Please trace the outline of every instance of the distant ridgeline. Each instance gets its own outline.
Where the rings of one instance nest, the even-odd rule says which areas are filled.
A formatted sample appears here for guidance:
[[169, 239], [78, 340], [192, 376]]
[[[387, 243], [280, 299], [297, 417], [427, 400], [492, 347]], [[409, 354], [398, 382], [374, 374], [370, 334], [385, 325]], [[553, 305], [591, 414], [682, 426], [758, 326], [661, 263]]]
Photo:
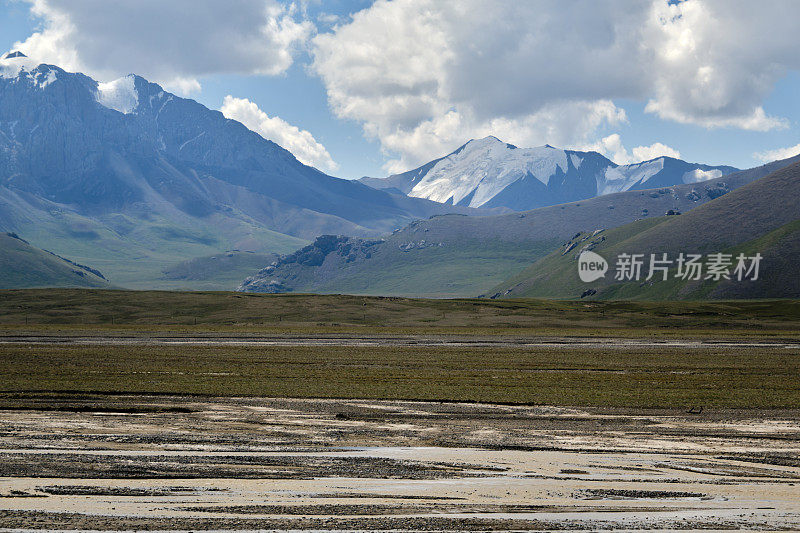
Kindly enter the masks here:
[[658, 188], [682, 184], [700, 183], [724, 176], [738, 170], [729, 166], [714, 166], [686, 162], [670, 157], [662, 157], [635, 164], [617, 165], [599, 153], [557, 149], [549, 145], [536, 148], [518, 148], [491, 136], [482, 139], [472, 140], [450, 154], [410, 171], [380, 179], [362, 177], [361, 182], [376, 188], [399, 191], [413, 197], [425, 198], [444, 203], [474, 207], [502, 207], [518, 210], [526, 210], [631, 190]]

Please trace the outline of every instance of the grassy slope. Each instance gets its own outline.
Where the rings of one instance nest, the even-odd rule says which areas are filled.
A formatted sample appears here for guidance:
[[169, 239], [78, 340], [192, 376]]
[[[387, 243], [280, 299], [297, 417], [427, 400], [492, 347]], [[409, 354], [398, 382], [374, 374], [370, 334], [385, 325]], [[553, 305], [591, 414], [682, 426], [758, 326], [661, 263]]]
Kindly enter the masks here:
[[680, 216], [638, 222], [604, 233], [605, 240], [592, 249], [611, 261], [620, 253], [668, 253], [674, 258], [679, 253], [745, 252], [750, 253], [759, 252], [764, 256], [761, 278], [755, 282], [685, 282], [672, 278], [665, 282], [643, 283], [615, 283], [611, 272], [606, 278], [588, 285], [578, 280], [576, 257], [581, 244], [571, 253], [564, 255], [558, 250], [496, 287], [496, 291], [512, 297], [542, 297], [575, 298], [588, 288], [597, 289], [599, 298], [693, 299], [714, 298], [750, 298], [791, 297], [800, 295], [800, 285], [795, 274], [800, 256], [800, 233], [797, 222], [800, 217], [800, 205], [796, 200], [800, 192], [800, 164], [794, 164]]
[[254, 274], [260, 269], [277, 260], [279, 256], [275, 254], [260, 254], [252, 252], [228, 251], [210, 256], [196, 258], [178, 263], [163, 270], [163, 280], [169, 280], [195, 290], [234, 290], [241, 282], [245, 278]]
[[[185, 225], [179, 226], [170, 221], [153, 218], [137, 219], [121, 215], [105, 224], [69, 213], [62, 213], [63, 221], [51, 221], [21, 226], [20, 235], [35, 245], [69, 257], [80, 263], [89, 264], [100, 270], [116, 285], [131, 288], [195, 288], [201, 284], [179, 283], [163, 279], [162, 270], [188, 258], [209, 256], [227, 249], [241, 248], [258, 252], [288, 253], [305, 244], [304, 240], [274, 232], [255, 225], [242, 224], [235, 227], [227, 227], [214, 220], [185, 221]], [[216, 286], [219, 290], [225, 286]]]
[[735, 256], [740, 253], [751, 256], [759, 252], [763, 257], [758, 281], [710, 280], [687, 282], [675, 278], [673, 269], [670, 274], [670, 279], [642, 287], [635, 283], [629, 283], [612, 285], [601, 294], [603, 298], [689, 299], [696, 300], [731, 298], [784, 298], [800, 295], [800, 280], [796, 274], [798, 261], [800, 257], [800, 220], [795, 220], [763, 235], [734, 246], [722, 248], [721, 251]]
[[473, 294], [481, 288], [492, 286], [509, 274], [518, 270], [530, 262], [547, 253], [559, 241], [549, 240], [522, 244], [504, 242], [478, 243], [454, 240], [441, 247], [434, 247], [404, 251], [391, 244], [380, 247], [370, 261], [338, 265], [335, 277], [328, 279], [312, 277], [307, 284], [300, 287], [299, 292], [363, 294], [374, 295], [420, 297], [456, 297]]
[[5, 234], [0, 234], [0, 289], [10, 289], [40, 287], [108, 287], [108, 282], [90, 272], [42, 250], [38, 249], [23, 241]]
[[[606, 237], [592, 250], [602, 256], [608, 258], [614, 257], [619, 247], [624, 248], [624, 243], [631, 237], [647, 229], [665, 222], [667, 218], [661, 217], [636, 222], [600, 233], [593, 238], [590, 233], [583, 233], [578, 237], [569, 241], [582, 243], [568, 254], [562, 254], [567, 246], [562, 246], [545, 257], [493, 288], [490, 294], [510, 297], [543, 298], [563, 298], [570, 299], [578, 297], [589, 288], [598, 288], [602, 283], [586, 284], [579, 279], [577, 268], [577, 252], [583, 243]], [[606, 277], [613, 275], [607, 272]], [[612, 270], [614, 265], [609, 265]]]

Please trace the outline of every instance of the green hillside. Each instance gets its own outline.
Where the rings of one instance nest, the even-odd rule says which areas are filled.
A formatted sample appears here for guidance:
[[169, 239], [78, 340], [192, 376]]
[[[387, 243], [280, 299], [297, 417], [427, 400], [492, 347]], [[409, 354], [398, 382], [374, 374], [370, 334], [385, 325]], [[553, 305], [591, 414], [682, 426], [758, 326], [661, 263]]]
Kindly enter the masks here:
[[[717, 299], [740, 298], [783, 298], [800, 296], [800, 202], [796, 201], [800, 193], [800, 163], [796, 163], [684, 214], [640, 221], [601, 233], [585, 232], [576, 236], [567, 244], [496, 287], [492, 292], [493, 296], [516, 297], [590, 298], [611, 299]], [[641, 254], [648, 259], [652, 253], [659, 257], [665, 253], [674, 260], [680, 254], [731, 254], [732, 260], [740, 254], [751, 257], [757, 253], [762, 256], [758, 280], [716, 279], [686, 280], [677, 277], [677, 266], [672, 267], [665, 282], [661, 273], [646, 281], [649, 259], [645, 260], [639, 281], [615, 281], [614, 270], [618, 254]], [[578, 257], [583, 250], [590, 250], [608, 260], [610, 269], [604, 278], [586, 284], [578, 278]]]
[[180, 262], [163, 269], [163, 284], [174, 283], [177, 288], [191, 288], [195, 290], [234, 290], [245, 277], [253, 275], [259, 270], [275, 261], [280, 257], [276, 254], [267, 254], [244, 251], [234, 250], [208, 256], [200, 257]]
[[99, 272], [89, 267], [77, 264], [48, 252], [34, 247], [14, 234], [0, 234], [0, 289], [11, 289], [45, 287], [74, 287], [91, 288], [108, 287], [108, 283]]
[[0, 227], [5, 231], [14, 231], [36, 247], [49, 250], [83, 264], [91, 265], [101, 271], [115, 285], [135, 289], [158, 288], [206, 288], [193, 283], [176, 284], [170, 280], [164, 279], [162, 271], [182, 261], [193, 258], [210, 256], [231, 249], [251, 250], [258, 253], [288, 253], [306, 244], [305, 240], [266, 229], [261, 225], [244, 217], [242, 221], [216, 213], [204, 218], [175, 213], [167, 217], [155, 212], [119, 213], [97, 217], [88, 217], [49, 203], [29, 202], [21, 195], [8, 200], [0, 197]]

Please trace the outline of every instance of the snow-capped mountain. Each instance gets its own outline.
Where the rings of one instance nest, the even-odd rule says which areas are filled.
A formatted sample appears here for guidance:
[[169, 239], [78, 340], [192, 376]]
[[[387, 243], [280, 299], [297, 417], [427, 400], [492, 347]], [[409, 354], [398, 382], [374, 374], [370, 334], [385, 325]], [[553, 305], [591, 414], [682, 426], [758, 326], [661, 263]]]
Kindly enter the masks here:
[[534, 148], [519, 148], [490, 136], [485, 138], [470, 141], [452, 153], [413, 170], [381, 179], [362, 178], [362, 182], [375, 188], [396, 190], [413, 197], [424, 198], [442, 203], [474, 207], [505, 207], [517, 210], [524, 210], [635, 189], [655, 188], [684, 183], [693, 183], [720, 177], [738, 169], [727, 166], [712, 166], [688, 163], [674, 158], [663, 157], [631, 165], [617, 165], [597, 152], [585, 152], [559, 149], [548, 145]]

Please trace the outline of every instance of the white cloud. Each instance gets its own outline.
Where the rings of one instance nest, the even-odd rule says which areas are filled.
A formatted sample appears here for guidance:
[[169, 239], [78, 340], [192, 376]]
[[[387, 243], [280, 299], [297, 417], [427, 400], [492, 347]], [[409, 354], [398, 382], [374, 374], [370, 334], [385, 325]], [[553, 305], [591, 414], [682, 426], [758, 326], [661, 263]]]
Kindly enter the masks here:
[[[610, 101], [581, 86], [582, 70], [609, 80], [610, 85], [622, 84], [621, 76], [607, 76], [613, 54], [600, 53], [603, 59], [585, 61], [569, 70], [556, 64], [567, 60], [572, 50], [561, 50], [559, 58], [545, 58], [541, 44], [559, 39], [564, 27], [590, 25], [590, 18], [567, 11], [556, 21], [547, 21], [535, 16], [542, 7], [558, 15], [557, 3], [495, 2], [490, 9], [475, 0], [452, 2], [401, 0], [390, 2], [380, 1], [353, 16], [351, 23], [338, 26], [333, 33], [318, 35], [314, 41], [314, 69], [326, 85], [330, 105], [337, 116], [362, 122], [366, 135], [379, 139], [386, 154], [400, 156], [385, 164], [388, 171], [404, 170], [452, 150], [469, 139], [492, 134], [521, 147], [548, 143], [564, 145], [586, 142], [599, 126], [625, 121], [625, 113]], [[529, 53], [541, 55], [537, 64], [548, 68], [536, 72], [528, 67]], [[599, 51], [603, 43], [587, 43]], [[630, 17], [621, 15], [619, 23], [624, 24]], [[624, 45], [612, 42], [611, 48]]]
[[641, 162], [664, 156], [676, 158], [681, 158], [680, 151], [658, 142], [648, 146], [639, 146], [635, 147], [629, 152], [623, 144], [619, 134], [612, 134], [593, 144], [582, 147], [583, 150], [594, 150], [606, 156], [616, 163], [621, 165]]
[[790, 158], [800, 154], [800, 143], [794, 146], [755, 153], [753, 155], [754, 158], [765, 163]]
[[301, 162], [330, 172], [335, 170], [339, 167], [333, 160], [324, 146], [317, 141], [310, 132], [298, 128], [277, 117], [270, 117], [255, 104], [247, 99], [237, 98], [229, 95], [224, 98], [223, 104], [220, 110], [226, 118], [238, 121], [254, 132], [288, 150]]
[[652, 84], [646, 111], [676, 122], [697, 124], [708, 128], [731, 127], [756, 131], [765, 131], [788, 127], [785, 119], [767, 116], [761, 103], [777, 81], [790, 69], [800, 69], [800, 60], [796, 53], [800, 40], [795, 28], [800, 12], [800, 3], [769, 0], [754, 2], [743, 0], [691, 0], [675, 4], [655, 1], [646, 22], [648, 39], [643, 42], [652, 56]]
[[[386, 154], [399, 156], [386, 165], [389, 170], [407, 168], [441, 155], [469, 139], [491, 133], [512, 143], [530, 146], [547, 142], [567, 147], [587, 144], [603, 127], [623, 121], [625, 112], [614, 105], [614, 99], [626, 98], [647, 102], [646, 110], [664, 119], [710, 128], [721, 127], [763, 131], [787, 126], [785, 119], [768, 116], [761, 104], [774, 85], [789, 69], [800, 69], [800, 34], [793, 28], [800, 17], [800, 2], [729, 0], [688, 0], [674, 5], [662, 0], [619, 0], [612, 3], [589, 0], [520, 2], [516, 0], [380, 0], [313, 40], [313, 69], [325, 84], [330, 106], [337, 116], [361, 122], [367, 135], [379, 139]], [[659, 144], [635, 148], [628, 156], [676, 153], [671, 148]]]
[[172, 79], [161, 80], [161, 84], [164, 89], [179, 95], [185, 95], [183, 96], [194, 94], [200, 92], [202, 88], [200, 83], [196, 78], [177, 77]]
[[452, 110], [439, 117], [425, 121], [412, 128], [397, 128], [392, 131], [375, 132], [387, 154], [400, 154], [399, 158], [389, 160], [384, 166], [389, 173], [401, 172], [422, 163], [450, 152], [471, 138], [481, 138], [492, 135], [517, 146], [527, 147], [549, 143], [565, 147], [577, 141], [584, 142], [602, 124], [616, 125], [626, 120], [625, 113], [608, 100], [593, 102], [554, 103], [544, 106], [534, 113], [511, 118], [501, 117], [482, 120], [476, 118], [473, 112], [468, 107], [461, 111]]
[[334, 26], [343, 20], [343, 17], [339, 15], [327, 13], [320, 13], [316, 18], [318, 24], [322, 26], [330, 27]]
[[719, 169], [713, 169], [706, 171], [699, 169], [695, 169], [685, 173], [682, 177], [684, 183], [699, 183], [718, 178], [722, 176], [722, 171]]
[[680, 159], [681, 155], [679, 151], [673, 148], [658, 142], [648, 146], [637, 146], [632, 149], [632, 162], [646, 161], [664, 156]]
[[219, 73], [279, 75], [292, 64], [295, 51], [304, 45], [315, 29], [311, 22], [298, 20], [294, 5], [282, 6], [273, 0], [238, 0], [234, 6], [222, 0], [169, 0], [145, 0], [114, 2], [103, 0], [30, 0], [31, 12], [42, 20], [42, 28], [14, 47], [39, 61], [55, 64], [69, 70], [84, 72], [100, 80], [110, 80], [129, 73], [136, 73], [183, 94], [199, 91], [199, 77]]

